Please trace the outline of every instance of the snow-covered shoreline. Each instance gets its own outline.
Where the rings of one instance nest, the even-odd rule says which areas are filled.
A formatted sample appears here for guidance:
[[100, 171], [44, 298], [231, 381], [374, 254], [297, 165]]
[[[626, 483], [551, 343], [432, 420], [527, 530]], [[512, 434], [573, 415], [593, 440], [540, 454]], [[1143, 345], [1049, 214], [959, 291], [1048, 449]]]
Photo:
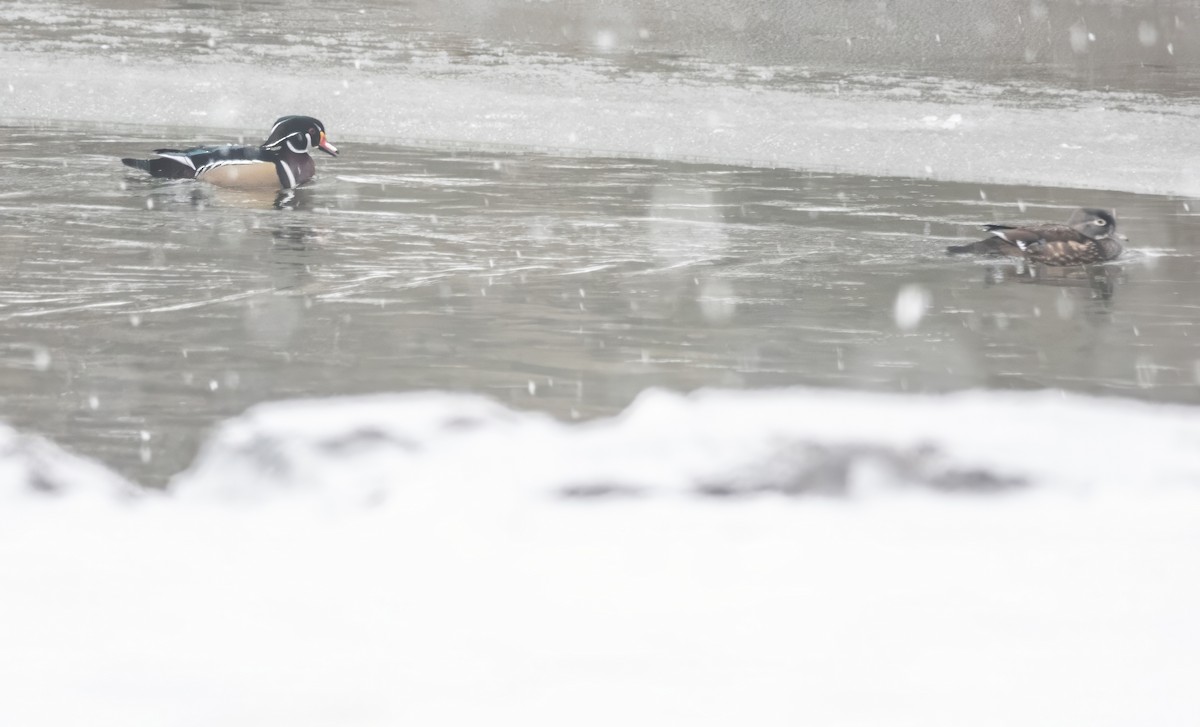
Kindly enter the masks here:
[[[1200, 413], [1191, 408], [1047, 393], [1031, 394], [974, 392], [942, 396], [911, 397], [804, 389], [700, 392], [685, 396], [655, 389], [644, 393], [620, 416], [570, 426], [538, 413], [516, 412], [479, 397], [434, 392], [263, 404], [217, 428], [192, 467], [173, 480], [179, 494], [220, 492], [237, 499], [298, 491], [351, 502], [377, 502], [406, 487], [465, 487], [479, 497], [626, 494], [658, 495], [855, 494], [872, 483], [985, 492], [1022, 486], [1081, 492], [1128, 489], [1190, 487], [1200, 483]], [[1119, 445], [1132, 456], [1105, 456], [1109, 445]]]
[[[1044, 489], [1068, 494], [1190, 492], [1200, 481], [1200, 412], [1196, 408], [1051, 392], [1031, 393], [975, 391], [944, 395], [895, 395], [791, 387], [777, 390], [701, 390], [687, 395], [648, 389], [618, 417], [568, 424], [541, 413], [515, 411], [482, 396], [433, 391], [263, 403], [216, 427], [191, 467], [173, 477], [168, 499], [240, 502], [309, 497], [351, 508], [379, 504], [412, 490], [463, 488], [479, 499], [671, 497], [786, 495], [864, 495], [882, 489], [987, 493]], [[6, 495], [111, 491], [125, 499], [134, 491], [124, 479], [84, 459], [61, 453], [48, 441], [6, 429], [4, 435]]]
[[[878, 724], [1191, 724], [1200, 710], [1191, 682], [1200, 652], [1200, 588], [1193, 574], [1200, 545], [1200, 417], [1194, 409], [1074, 396], [977, 392], [943, 397], [893, 396], [798, 389], [754, 392], [649, 393], [615, 419], [571, 426], [464, 395], [429, 393], [262, 405], [219, 428], [193, 467], [165, 494], [124, 497], [124, 485], [35, 491], [6, 478], [0, 521], [0, 663], [3, 724], [341, 725], [514, 723], [527, 724]], [[914, 442], [940, 453], [936, 463], [1022, 477], [1025, 484], [949, 496], [890, 467], [883, 451], [907, 452]], [[798, 444], [873, 443], [849, 468], [849, 497], [782, 497], [779, 487], [820, 449]], [[740, 498], [696, 488], [713, 478], [746, 486]], [[74, 471], [89, 482], [96, 474], [86, 462]]]

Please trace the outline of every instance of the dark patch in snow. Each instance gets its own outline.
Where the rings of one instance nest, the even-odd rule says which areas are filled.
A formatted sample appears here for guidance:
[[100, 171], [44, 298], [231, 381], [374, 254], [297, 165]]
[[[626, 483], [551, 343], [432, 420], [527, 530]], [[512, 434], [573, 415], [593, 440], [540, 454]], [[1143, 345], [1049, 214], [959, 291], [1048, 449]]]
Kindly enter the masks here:
[[376, 427], [363, 427], [339, 436], [321, 441], [318, 445], [321, 449], [332, 454], [341, 454], [358, 449], [383, 445], [391, 446], [406, 452], [415, 452], [422, 448], [419, 442], [412, 439], [398, 436]]
[[1028, 484], [1022, 477], [994, 472], [981, 468], [951, 465], [936, 447], [925, 445], [899, 450], [877, 445], [831, 445], [801, 443], [784, 447], [776, 454], [734, 473], [697, 483], [695, 491], [704, 496], [731, 497], [772, 493], [790, 496], [811, 495], [842, 496], [849, 494], [856, 485], [866, 484], [873, 479], [902, 486], [915, 485], [945, 491], [997, 492]]
[[646, 493], [642, 488], [610, 482], [596, 482], [571, 485], [560, 488], [559, 493], [562, 497], [570, 499], [594, 499], [612, 497], [639, 497]]

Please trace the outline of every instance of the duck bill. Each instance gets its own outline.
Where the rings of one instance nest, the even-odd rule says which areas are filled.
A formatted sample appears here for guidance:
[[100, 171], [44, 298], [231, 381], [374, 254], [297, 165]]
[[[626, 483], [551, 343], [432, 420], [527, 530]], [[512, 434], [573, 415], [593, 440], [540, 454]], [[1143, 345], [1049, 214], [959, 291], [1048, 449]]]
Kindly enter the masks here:
[[338, 149], [330, 142], [327, 139], [323, 130], [320, 134], [318, 146], [321, 150], [333, 156], [338, 156]]

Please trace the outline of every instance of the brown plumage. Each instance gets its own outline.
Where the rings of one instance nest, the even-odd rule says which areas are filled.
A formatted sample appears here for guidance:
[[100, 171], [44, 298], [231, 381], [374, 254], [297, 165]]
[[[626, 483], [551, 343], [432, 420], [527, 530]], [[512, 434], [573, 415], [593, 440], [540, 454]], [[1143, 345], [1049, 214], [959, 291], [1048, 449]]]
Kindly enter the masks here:
[[992, 236], [974, 243], [946, 248], [949, 254], [961, 254], [968, 253], [1017, 257], [1048, 265], [1063, 266], [1091, 264], [1113, 260], [1124, 251], [1118, 240], [1126, 239], [1117, 233], [1115, 216], [1111, 211], [1092, 208], [1081, 208], [1074, 212], [1066, 225], [1044, 224], [1023, 226], [989, 225], [983, 226]]

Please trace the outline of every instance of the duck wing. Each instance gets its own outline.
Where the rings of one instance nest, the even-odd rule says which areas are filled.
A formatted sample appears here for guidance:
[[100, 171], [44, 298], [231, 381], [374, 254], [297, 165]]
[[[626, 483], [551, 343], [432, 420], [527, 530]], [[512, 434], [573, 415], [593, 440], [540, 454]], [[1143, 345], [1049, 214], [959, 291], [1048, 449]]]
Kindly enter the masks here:
[[194, 170], [221, 161], [256, 161], [262, 159], [262, 150], [258, 147], [235, 145], [223, 145], [221, 146], [199, 146], [183, 150], [165, 149], [158, 149], [153, 152], [161, 158], [169, 159]]
[[999, 224], [984, 224], [983, 229], [991, 234], [989, 238], [964, 245], [947, 247], [947, 252], [951, 254], [960, 254], [967, 253], [1001, 255], [1020, 257], [1036, 254], [1048, 240], [1071, 238], [1085, 239], [1077, 232], [1068, 226], [1051, 224], [1027, 226], [1018, 226]]
[[153, 150], [156, 158], [147, 160], [129, 159], [121, 159], [126, 165], [148, 172], [154, 177], [167, 178], [194, 178], [203, 169], [212, 165], [230, 161], [256, 161], [263, 160], [263, 151], [257, 147], [230, 145], [222, 146], [199, 146], [181, 150], [164, 148]]
[[984, 229], [992, 234], [994, 238], [998, 238], [1015, 246], [1022, 252], [1035, 252], [1048, 243], [1062, 242], [1079, 244], [1091, 242], [1088, 238], [1068, 225], [1046, 224], [1041, 225], [1017, 227], [1004, 225], [985, 225]]

